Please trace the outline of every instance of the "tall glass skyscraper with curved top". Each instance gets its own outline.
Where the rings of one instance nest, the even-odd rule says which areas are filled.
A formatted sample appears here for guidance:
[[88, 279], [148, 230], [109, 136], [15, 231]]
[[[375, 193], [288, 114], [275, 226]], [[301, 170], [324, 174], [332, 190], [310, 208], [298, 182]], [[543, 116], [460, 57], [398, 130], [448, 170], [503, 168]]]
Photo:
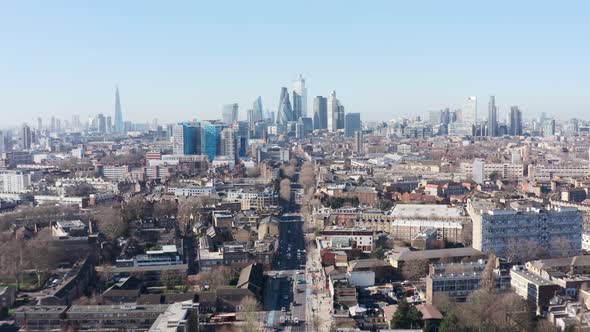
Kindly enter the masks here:
[[282, 87], [281, 90], [279, 105], [276, 117], [276, 125], [287, 125], [288, 121], [292, 121], [292, 109], [288, 91], [286, 87]]
[[257, 97], [253, 104], [253, 112], [255, 119], [254, 117], [254, 122], [258, 121], [262, 121], [264, 118], [262, 100], [261, 96]]

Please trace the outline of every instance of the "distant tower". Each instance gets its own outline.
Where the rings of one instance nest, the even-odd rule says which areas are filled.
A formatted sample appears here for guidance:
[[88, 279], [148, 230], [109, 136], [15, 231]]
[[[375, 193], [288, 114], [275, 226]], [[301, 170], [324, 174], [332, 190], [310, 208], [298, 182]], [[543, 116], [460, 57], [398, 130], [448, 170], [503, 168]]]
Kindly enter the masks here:
[[254, 115], [254, 122], [262, 121], [264, 118], [262, 102], [262, 98], [260, 96], [254, 101], [253, 105]]
[[313, 123], [314, 129], [327, 129], [327, 98], [322, 96], [318, 96], [314, 98], [314, 112]]
[[482, 159], [475, 159], [473, 163], [472, 176], [473, 181], [477, 183], [478, 184], [483, 184], [485, 180], [485, 161]]
[[467, 124], [476, 125], [477, 121], [477, 98], [474, 96], [470, 96], [472, 97], [468, 97], [465, 103], [464, 108], [462, 111], [462, 116], [463, 122]]
[[350, 137], [354, 137], [355, 132], [360, 131], [361, 131], [361, 126], [360, 113], [349, 113], [345, 115], [345, 127], [344, 125], [345, 132], [345, 136]]
[[122, 133], [124, 130], [124, 126], [122, 113], [120, 101], [119, 90], [117, 85], [116, 89], [115, 104], [115, 122], [114, 124], [116, 133]]
[[363, 144], [363, 134], [362, 130], [358, 130], [354, 132], [354, 152], [360, 154], [364, 153]]
[[20, 137], [22, 150], [23, 149], [28, 151], [31, 147], [32, 139], [31, 129], [27, 124], [23, 124]]
[[338, 128], [339, 116], [344, 111], [340, 109], [341, 105], [339, 101], [336, 97], [336, 92], [332, 91], [329, 96], [327, 102], [327, 129], [331, 132], [336, 132]]
[[513, 106], [512, 108], [511, 106], [510, 117], [510, 132], [509, 134], [513, 136], [518, 136], [522, 135], [522, 112], [519, 110], [518, 106]]
[[[301, 74], [299, 74], [298, 79], [294, 83], [294, 87], [293, 92], [297, 94], [300, 98], [299, 103], [298, 114], [296, 114], [300, 117], [307, 117], [307, 89], [305, 85], [305, 80]], [[295, 100], [292, 102], [295, 104]], [[293, 119], [294, 121], [299, 119]]]
[[488, 135], [486, 136], [492, 137], [496, 137], [498, 133], [498, 127], [497, 108], [495, 102], [495, 97], [491, 95], [489, 103], [488, 128]]
[[99, 133], [104, 134], [107, 132], [106, 119], [104, 115], [102, 114], [98, 114], [97, 117], [97, 124], [98, 128], [97, 128]]
[[234, 104], [229, 104], [223, 105], [222, 112], [222, 118], [224, 123], [228, 124], [232, 124], [238, 122], [239, 106], [237, 103], [232, 103]]
[[279, 105], [276, 117], [276, 125], [286, 125], [290, 121], [292, 121], [292, 109], [291, 105], [288, 91], [286, 87], [282, 87], [281, 90]]
[[1, 130], [0, 133], [0, 154], [6, 152], [5, 142], [4, 138], [4, 134]]

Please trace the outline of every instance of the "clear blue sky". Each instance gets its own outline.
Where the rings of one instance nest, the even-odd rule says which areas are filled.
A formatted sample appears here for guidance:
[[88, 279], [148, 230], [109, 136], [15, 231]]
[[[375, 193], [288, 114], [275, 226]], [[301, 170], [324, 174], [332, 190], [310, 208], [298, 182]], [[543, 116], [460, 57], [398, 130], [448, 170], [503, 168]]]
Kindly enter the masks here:
[[257, 96], [262, 95], [265, 108], [276, 109], [281, 86], [292, 88], [292, 81], [302, 72], [307, 79], [310, 109], [312, 95], [327, 95], [333, 88], [349, 112], [361, 112], [363, 120], [387, 120], [401, 115], [422, 114], [445, 107], [460, 107], [465, 96], [477, 95], [480, 115], [486, 109], [488, 95], [495, 94], [502, 113], [512, 105], [520, 105], [526, 117], [541, 112], [565, 118], [576, 116], [590, 118], [590, 1], [416, 1], [124, 1], [5, 1], [0, 6], [0, 127], [53, 115], [67, 119], [78, 113], [83, 118], [96, 113], [113, 114], [115, 85], [119, 84], [125, 118], [140, 122], [156, 118], [162, 122], [219, 117], [222, 103], [238, 102], [243, 113]]

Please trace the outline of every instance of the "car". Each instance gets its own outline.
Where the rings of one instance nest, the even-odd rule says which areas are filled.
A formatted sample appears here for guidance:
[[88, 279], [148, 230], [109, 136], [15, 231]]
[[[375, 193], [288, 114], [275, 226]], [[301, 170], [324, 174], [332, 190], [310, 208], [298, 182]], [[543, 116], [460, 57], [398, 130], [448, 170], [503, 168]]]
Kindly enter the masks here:
[[284, 307], [282, 307], [281, 310], [281, 312], [286, 312], [286, 308]]
[[299, 320], [296, 316], [293, 320], [293, 324], [295, 325], [299, 325]]
[[284, 295], [283, 297], [286, 301], [287, 299], [288, 301], [289, 297], [288, 295]]

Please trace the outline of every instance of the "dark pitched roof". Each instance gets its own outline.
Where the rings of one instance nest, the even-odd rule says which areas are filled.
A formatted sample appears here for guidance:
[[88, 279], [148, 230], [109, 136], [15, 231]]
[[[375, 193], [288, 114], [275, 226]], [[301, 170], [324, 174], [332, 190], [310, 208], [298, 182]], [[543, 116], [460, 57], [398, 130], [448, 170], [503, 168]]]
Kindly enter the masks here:
[[239, 288], [246, 288], [251, 284], [257, 287], [262, 287], [263, 283], [263, 269], [262, 264], [255, 263], [249, 265], [242, 269], [236, 286]]
[[161, 304], [163, 303], [163, 299], [161, 294], [143, 294], [138, 298], [136, 302], [138, 305], [153, 304]]

